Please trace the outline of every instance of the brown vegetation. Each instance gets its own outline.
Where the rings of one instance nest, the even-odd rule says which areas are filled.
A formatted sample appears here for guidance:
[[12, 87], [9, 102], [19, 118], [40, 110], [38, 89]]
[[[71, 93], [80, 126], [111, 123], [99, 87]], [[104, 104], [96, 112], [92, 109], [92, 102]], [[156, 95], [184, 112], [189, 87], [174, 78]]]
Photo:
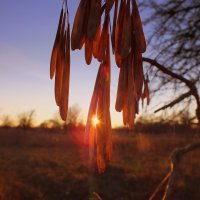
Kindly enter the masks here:
[[[114, 131], [113, 136], [113, 158], [104, 174], [99, 175], [97, 172], [91, 172], [88, 163], [88, 149], [83, 145], [84, 131], [76, 130], [67, 135], [65, 130], [37, 129], [30, 129], [25, 132], [20, 129], [0, 129], [0, 200], [10, 200], [39, 199], [43, 200], [68, 199], [85, 200], [92, 199], [92, 193], [95, 192], [104, 200], [134, 200], [148, 199], [162, 179], [166, 175], [170, 168], [170, 155], [174, 148], [183, 146], [199, 139], [199, 135], [190, 133], [186, 134], [150, 134], [138, 133], [136, 136], [133, 132], [119, 131]], [[187, 158], [182, 160], [181, 171], [181, 175], [178, 179], [173, 197], [177, 200], [199, 199], [199, 187], [200, 175], [199, 170], [200, 164], [199, 155], [199, 151], [187, 154]], [[162, 197], [160, 193], [156, 198]]]

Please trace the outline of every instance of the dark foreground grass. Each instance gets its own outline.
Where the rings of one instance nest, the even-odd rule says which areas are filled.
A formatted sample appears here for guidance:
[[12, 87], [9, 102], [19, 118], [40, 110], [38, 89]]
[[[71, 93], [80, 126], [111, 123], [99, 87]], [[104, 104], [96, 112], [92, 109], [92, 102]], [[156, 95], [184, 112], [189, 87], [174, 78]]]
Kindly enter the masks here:
[[[94, 191], [98, 193], [104, 200], [147, 200], [154, 190], [170, 169], [170, 163], [169, 156], [173, 149], [200, 139], [199, 136], [191, 135], [176, 135], [172, 134], [158, 135], [138, 134], [136, 135], [125, 132], [113, 132], [113, 157], [112, 161], [104, 174], [92, 173], [89, 169], [87, 151], [82, 142], [83, 133], [78, 131], [71, 133], [65, 133], [62, 131], [30, 130], [26, 131], [15, 129], [0, 129], [0, 200], [87, 200], [92, 199], [90, 195]], [[183, 160], [181, 175], [177, 182], [177, 187], [173, 200], [200, 200], [200, 152], [198, 149], [196, 152], [188, 154]], [[160, 193], [156, 199], [160, 199], [161, 195]]]

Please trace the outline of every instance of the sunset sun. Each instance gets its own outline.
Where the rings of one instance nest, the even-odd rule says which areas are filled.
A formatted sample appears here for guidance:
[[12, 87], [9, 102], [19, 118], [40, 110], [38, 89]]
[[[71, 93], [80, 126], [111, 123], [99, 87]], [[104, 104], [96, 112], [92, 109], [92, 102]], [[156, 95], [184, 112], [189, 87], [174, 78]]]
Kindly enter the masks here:
[[93, 116], [92, 121], [93, 126], [97, 126], [100, 122], [98, 118], [96, 117], [98, 116]]

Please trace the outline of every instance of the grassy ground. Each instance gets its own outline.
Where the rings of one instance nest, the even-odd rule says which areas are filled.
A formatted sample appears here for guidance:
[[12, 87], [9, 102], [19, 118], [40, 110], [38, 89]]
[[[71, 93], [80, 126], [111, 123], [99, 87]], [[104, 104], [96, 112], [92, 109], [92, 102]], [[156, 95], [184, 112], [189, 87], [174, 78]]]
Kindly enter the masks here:
[[[189, 134], [185, 135], [165, 134], [161, 135], [149, 134], [138, 134], [136, 135], [125, 132], [113, 132], [113, 158], [105, 173], [100, 175], [97, 173], [91, 173], [88, 167], [88, 158], [86, 149], [81, 142], [83, 133], [79, 132], [68, 134], [59, 131], [31, 130], [26, 131], [15, 129], [0, 129], [0, 200], [89, 200], [91, 192], [95, 191], [101, 196], [103, 200], [147, 200], [160, 182], [170, 169], [170, 162], [169, 158], [170, 154], [174, 148], [199, 140], [199, 136]], [[183, 160], [181, 177], [177, 182], [177, 189], [174, 195], [174, 200], [200, 200], [200, 152], [198, 149], [196, 152], [188, 154]], [[161, 195], [156, 199], [160, 199]]]

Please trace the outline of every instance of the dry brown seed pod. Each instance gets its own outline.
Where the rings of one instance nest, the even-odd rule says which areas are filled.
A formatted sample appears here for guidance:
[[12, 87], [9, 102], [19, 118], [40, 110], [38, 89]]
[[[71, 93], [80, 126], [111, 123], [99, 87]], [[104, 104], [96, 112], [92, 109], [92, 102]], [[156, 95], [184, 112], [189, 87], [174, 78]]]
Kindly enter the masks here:
[[55, 98], [57, 106], [60, 106], [61, 93], [62, 83], [63, 66], [62, 53], [60, 48], [59, 48], [57, 56], [56, 72], [55, 77]]
[[52, 79], [55, 73], [56, 68], [57, 56], [58, 49], [61, 29], [62, 25], [63, 13], [63, 7], [60, 14], [60, 15], [58, 27], [55, 40], [53, 47], [52, 54], [51, 53], [50, 69], [50, 79]]
[[89, 134], [91, 125], [92, 123], [92, 117], [96, 114], [96, 110], [98, 101], [99, 91], [100, 93], [101, 79], [100, 73], [101, 67], [101, 65], [100, 65], [97, 76], [95, 83], [95, 84], [92, 96], [90, 103], [89, 111], [88, 113], [86, 127], [86, 131], [87, 135]]
[[83, 34], [78, 47], [79, 50], [82, 49], [82, 48], [85, 43], [86, 39], [84, 34]]
[[124, 101], [125, 101], [123, 109], [123, 121], [124, 125], [127, 125], [128, 123], [128, 95], [127, 91], [125, 92]]
[[105, 61], [106, 57], [105, 58], [106, 54], [106, 49], [107, 37], [106, 37], [108, 33], [108, 23], [109, 19], [107, 14], [105, 17], [103, 26], [100, 38], [99, 45], [98, 55], [98, 59], [100, 62]]
[[115, 52], [115, 59], [117, 66], [117, 67], [121, 68], [122, 66], [123, 61], [121, 55], [117, 52]]
[[128, 64], [128, 119], [129, 129], [132, 129], [134, 124], [135, 112], [135, 97], [134, 80], [134, 75], [133, 60], [132, 62], [133, 58], [133, 53], [131, 53], [133, 52], [129, 53]]
[[63, 91], [63, 86], [66, 87], [62, 84], [65, 82], [65, 77], [66, 77], [64, 73], [65, 71], [66, 57], [65, 52], [66, 36], [67, 34], [65, 30], [63, 37], [61, 45], [61, 55], [63, 68], [62, 79], [61, 89], [60, 96], [60, 102], [59, 106], [60, 114], [61, 118], [65, 121], [65, 115], [64, 117], [65, 111], [64, 113], [64, 108], [62, 100], [63, 99], [63, 95], [65, 91]]
[[123, 15], [125, 6], [123, 5], [125, 5], [124, 0], [121, 0], [119, 11], [118, 17], [117, 19], [117, 23], [115, 37], [115, 53], [119, 53], [121, 48], [121, 43], [122, 31], [121, 31], [123, 28]]
[[110, 88], [111, 70], [110, 53], [110, 46], [109, 35], [108, 33], [107, 39], [107, 43], [106, 60], [107, 67], [106, 88], [106, 95], [107, 99], [106, 104], [107, 111], [106, 116], [106, 121], [107, 125], [106, 134], [107, 132], [106, 139], [106, 157], [107, 161], [110, 161], [112, 156], [112, 129], [111, 124], [110, 107]]
[[137, 101], [139, 101], [142, 95], [142, 91], [144, 79], [143, 69], [142, 58], [142, 54], [139, 52], [135, 51], [134, 54], [134, 78], [135, 82], [134, 86], [136, 91], [136, 95]]
[[85, 47], [85, 60], [88, 66], [90, 64], [92, 60], [93, 46], [93, 42], [92, 42], [87, 39], [86, 38]]
[[[104, 148], [103, 144], [104, 136], [104, 130], [102, 114], [103, 112], [103, 95], [102, 86], [103, 82], [102, 69], [102, 64], [100, 64], [99, 70], [97, 76], [95, 85], [91, 101], [89, 110], [86, 128], [86, 132], [89, 138], [90, 151], [93, 151], [91, 156], [95, 156], [96, 158], [96, 162], [100, 173], [104, 172], [105, 168], [104, 151], [103, 153]], [[94, 128], [92, 124], [92, 118], [96, 115], [97, 115], [100, 121], [101, 125]], [[92, 148], [96, 148], [96, 155], [94, 155], [94, 149], [90, 149]], [[97, 145], [95, 146], [94, 147], [94, 142]], [[96, 140], [95, 142], [95, 138], [96, 136]]]
[[[99, 92], [98, 102], [97, 115], [100, 122], [100, 125], [96, 127], [97, 133], [96, 140], [97, 148], [97, 164], [99, 172], [104, 171], [105, 167], [104, 149], [105, 139], [105, 120], [103, 114], [104, 107], [103, 102], [104, 104], [103, 99], [104, 97], [103, 84], [101, 84], [100, 93]], [[104, 82], [103, 80], [102, 83]]]
[[127, 57], [130, 51], [131, 45], [131, 37], [132, 33], [131, 35], [132, 28], [131, 24], [130, 7], [130, 0], [128, 0], [127, 3], [125, 11], [123, 18], [123, 27], [122, 32], [121, 45], [120, 54], [122, 58], [123, 59]]
[[93, 54], [94, 58], [98, 58], [99, 45], [101, 30], [101, 26], [100, 24], [97, 30], [95, 38], [93, 42]]
[[[97, 113], [98, 118], [100, 122], [100, 125], [96, 127], [96, 158], [98, 170], [100, 173], [104, 172], [106, 164], [107, 161], [111, 159], [112, 151], [111, 124], [109, 108], [110, 106], [110, 57], [109, 50], [110, 52], [109, 45], [109, 37], [108, 32], [106, 36], [105, 34], [106, 40], [106, 61], [102, 62], [99, 68], [97, 79], [91, 103], [93, 100], [94, 102], [94, 94], [96, 94], [95, 106], [93, 107], [92, 116], [88, 113], [88, 122], [90, 122], [91, 123], [89, 119], [89, 115], [91, 117]], [[98, 81], [98, 89], [96, 85]], [[90, 109], [92, 108], [92, 106], [91, 108], [92, 102], [90, 105]], [[93, 141], [93, 139], [90, 140]]]
[[[106, 166], [104, 157], [102, 151], [101, 146], [98, 146], [97, 144], [97, 165], [99, 173], [103, 173], [105, 170], [105, 166]], [[98, 137], [100, 137], [100, 133], [99, 135], [97, 134]]]
[[123, 65], [122, 68], [124, 68], [124, 99], [123, 114], [123, 119], [124, 125], [128, 124], [128, 57], [123, 61]]
[[102, 67], [103, 85], [102, 84], [103, 96], [103, 114], [104, 138], [104, 150], [105, 160], [106, 162], [110, 160], [112, 155], [112, 141], [111, 128], [110, 109], [110, 75], [111, 71], [110, 66], [110, 46], [109, 39], [109, 35], [107, 32], [106, 39], [107, 37], [106, 52], [106, 61], [105, 61], [103, 66]]
[[88, 20], [87, 29], [87, 37], [89, 41], [93, 41], [96, 35], [98, 27], [100, 26], [101, 20], [101, 0], [91, 0], [90, 9]]
[[122, 67], [120, 69], [118, 82], [117, 95], [115, 107], [116, 111], [121, 112], [124, 106], [125, 102], [125, 97], [124, 99], [126, 92], [127, 94], [128, 84], [128, 60], [126, 59], [124, 59], [122, 65]]
[[80, 45], [82, 41], [84, 33], [84, 23], [86, 11], [88, 1], [86, 0], [81, 0], [81, 1], [77, 10], [74, 20], [74, 22], [71, 35], [71, 48], [72, 50], [79, 49], [81, 45]]
[[116, 63], [118, 67], [122, 67], [123, 61], [123, 60], [120, 53], [121, 51], [122, 34], [123, 26], [123, 17], [125, 12], [126, 6], [126, 1], [122, 0], [121, 3], [119, 12], [117, 22], [116, 32], [115, 43], [115, 57]]
[[66, 12], [64, 12], [62, 23], [61, 29], [60, 32], [61, 38], [63, 41], [65, 32], [66, 18]]
[[65, 63], [63, 73], [62, 88], [61, 101], [60, 110], [61, 118], [65, 121], [67, 117], [68, 109], [69, 93], [69, 89], [70, 71], [70, 27], [68, 23], [67, 32], [65, 46], [66, 51], [65, 54]]
[[57, 58], [56, 67], [55, 84], [55, 95], [56, 103], [59, 107], [60, 106], [62, 85], [63, 72], [65, 61], [64, 56], [64, 52], [65, 46], [64, 48], [66, 37], [64, 36], [65, 34], [65, 27], [66, 17], [66, 13], [65, 11], [63, 18], [63, 20], [61, 28], [60, 37], [58, 47]]
[[144, 34], [141, 20], [138, 8], [135, 0], [132, 0], [132, 12], [133, 24], [135, 35], [137, 49], [140, 53], [144, 53], [146, 50], [146, 42]]
[[116, 27], [117, 19], [118, 5], [118, 0], [115, 0], [115, 5], [114, 14], [113, 21], [112, 36], [111, 35], [112, 49], [114, 55], [115, 49], [115, 37]]
[[119, 75], [118, 82], [117, 94], [115, 107], [116, 111], [121, 112], [123, 108], [124, 104], [124, 91], [125, 93], [124, 87], [125, 89], [124, 80], [124, 70], [125, 70], [123, 67], [121, 68], [120, 69]]

